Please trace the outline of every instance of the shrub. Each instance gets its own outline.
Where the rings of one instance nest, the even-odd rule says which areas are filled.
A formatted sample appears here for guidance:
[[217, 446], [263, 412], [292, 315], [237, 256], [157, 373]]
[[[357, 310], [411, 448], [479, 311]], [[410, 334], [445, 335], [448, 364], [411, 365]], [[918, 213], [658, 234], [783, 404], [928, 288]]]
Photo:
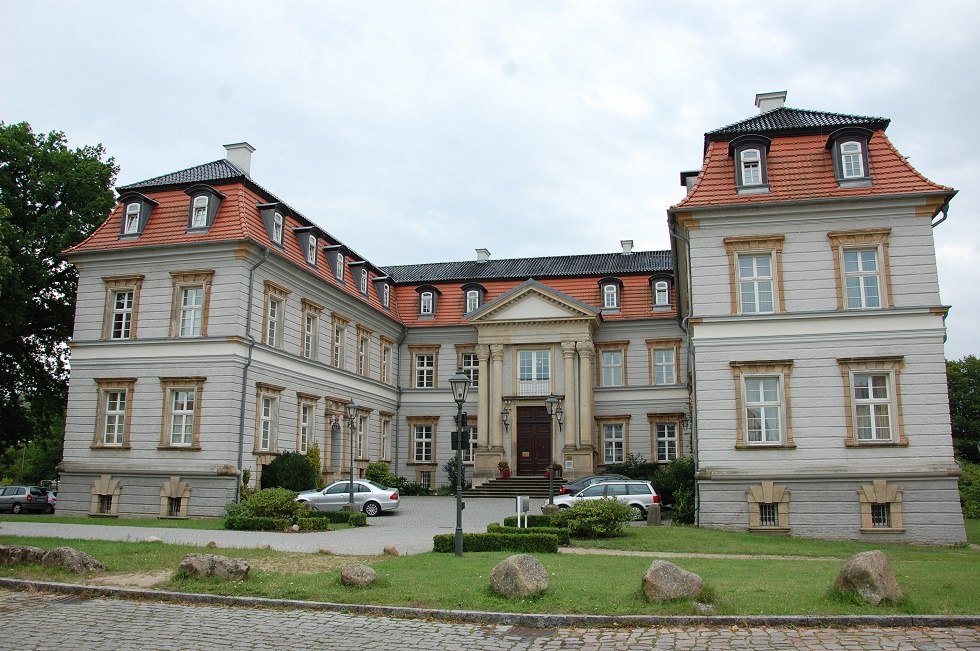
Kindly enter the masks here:
[[318, 490], [324, 488], [324, 484], [321, 472], [320, 473], [321, 463], [321, 457], [320, 450], [317, 444], [313, 443], [308, 448], [306, 455], [305, 455], [308, 462], [314, 470], [315, 481], [314, 484], [314, 488]]
[[491, 522], [487, 527], [487, 533], [498, 533], [522, 535], [547, 534], [554, 535], [558, 538], [560, 545], [567, 546], [570, 542], [570, 533], [568, 529], [553, 527], [531, 527], [523, 528], [502, 526]]
[[[463, 551], [477, 552], [490, 551], [510, 551], [528, 553], [557, 553], [558, 547], [558, 539], [556, 535], [542, 534], [531, 534], [527, 535], [496, 533], [465, 533], [463, 537]], [[440, 534], [433, 537], [433, 552], [455, 552], [455, 534]]]
[[282, 531], [291, 526], [291, 520], [280, 518], [257, 516], [238, 515], [234, 516], [229, 515], [224, 521], [224, 529], [244, 531]]
[[694, 460], [692, 456], [682, 456], [674, 459], [667, 466], [662, 468], [652, 481], [653, 485], [661, 499], [661, 504], [672, 505], [676, 508], [677, 492], [682, 489], [689, 489], [693, 498], [695, 486], [695, 473]]
[[301, 517], [296, 523], [299, 527], [301, 531], [322, 531], [329, 530], [330, 520], [317, 517]]
[[432, 494], [430, 490], [415, 482], [411, 482], [401, 478], [403, 483], [398, 487], [401, 495], [406, 496], [424, 496]]
[[353, 526], [366, 526], [366, 515], [361, 512], [335, 511], [322, 511], [312, 510], [304, 512], [302, 519], [313, 519], [320, 520], [331, 523], [344, 524], [349, 524]]
[[367, 517], [365, 513], [361, 512], [352, 512], [347, 514], [348, 516], [347, 521], [351, 526], [356, 527], [363, 527], [367, 525]]
[[[457, 457], [453, 456], [443, 467], [448, 476], [448, 484], [451, 488], [453, 493], [455, 492], [459, 479], [459, 465], [457, 462]], [[471, 487], [471, 482], [466, 481], [465, 470], [465, 466], [463, 471], [464, 489]]]
[[310, 464], [305, 455], [295, 452], [286, 452], [279, 455], [269, 464], [263, 470], [261, 478], [261, 485], [263, 489], [280, 487], [294, 491], [308, 490], [314, 487], [316, 483], [316, 473]]
[[[558, 526], [554, 524], [552, 516], [548, 515], [540, 515], [528, 514], [527, 521], [527, 525], [532, 528], [537, 527], [545, 527]], [[508, 516], [504, 518], [503, 526], [508, 527], [517, 527], [518, 523], [518, 516]]]
[[674, 494], [674, 506], [671, 515], [671, 522], [675, 524], [693, 524], [695, 520], [695, 500], [693, 488], [688, 487], [682, 487]]
[[980, 519], [980, 465], [967, 462], [968, 461], [960, 461], [961, 471], [961, 475], [959, 479], [959, 486], [960, 498], [964, 517], [971, 519]]
[[400, 488], [403, 481], [390, 472], [388, 464], [385, 462], [378, 461], [369, 464], [365, 471], [365, 478], [387, 487], [391, 487]]
[[295, 501], [296, 492], [281, 488], [272, 488], [257, 491], [246, 500], [238, 504], [232, 504], [225, 508], [229, 516], [238, 516], [282, 518], [292, 522], [302, 515], [306, 511], [304, 505]]
[[632, 508], [614, 499], [582, 500], [570, 508], [559, 511], [554, 517], [554, 522], [556, 526], [568, 528], [573, 536], [589, 538], [610, 537], [620, 535], [624, 532], [626, 523], [632, 521], [634, 517], [634, 512]]

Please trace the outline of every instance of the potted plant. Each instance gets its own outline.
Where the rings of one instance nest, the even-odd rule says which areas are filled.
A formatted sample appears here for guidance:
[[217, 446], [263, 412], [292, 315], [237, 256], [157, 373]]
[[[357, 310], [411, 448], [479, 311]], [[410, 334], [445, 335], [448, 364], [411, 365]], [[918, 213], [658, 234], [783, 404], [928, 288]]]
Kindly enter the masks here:
[[508, 462], [504, 461], [500, 461], [498, 464], [498, 469], [501, 478], [509, 478], [511, 475], [511, 471]]
[[544, 473], [544, 478], [550, 478], [553, 472], [555, 478], [562, 478], [562, 465], [556, 462], [547, 467]]

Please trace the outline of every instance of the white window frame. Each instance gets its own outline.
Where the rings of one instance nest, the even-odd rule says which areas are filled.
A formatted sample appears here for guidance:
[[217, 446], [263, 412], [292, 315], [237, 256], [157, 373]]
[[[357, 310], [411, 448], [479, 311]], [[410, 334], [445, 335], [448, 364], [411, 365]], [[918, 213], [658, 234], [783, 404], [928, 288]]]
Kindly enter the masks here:
[[[882, 305], [880, 247], [873, 246], [869, 247], [843, 247], [841, 253], [841, 259], [844, 280], [845, 304], [847, 309], [880, 309]], [[867, 268], [868, 257], [864, 254], [870, 254], [873, 268]]]
[[607, 283], [603, 285], [603, 309], [615, 309], [619, 308], [619, 287], [614, 283]]
[[193, 200], [193, 204], [191, 222], [190, 228], [203, 228], [207, 226], [208, 220], [209, 197], [206, 195], [198, 195]]
[[381, 381], [387, 383], [391, 383], [391, 363], [393, 347], [393, 344], [385, 340], [382, 340], [381, 345]]
[[463, 436], [462, 440], [465, 444], [461, 447], [461, 456], [463, 464], [473, 464], [475, 461], [475, 451], [477, 446], [478, 434], [476, 425], [468, 425], [462, 430]]
[[624, 364], [625, 356], [623, 348], [610, 348], [600, 350], [600, 378], [602, 387], [616, 387], [625, 385], [625, 368]]
[[123, 233], [128, 235], [133, 234], [138, 234], [140, 221], [141, 209], [142, 207], [140, 202], [132, 202], [127, 204], [124, 219], [124, 224]]
[[316, 360], [317, 350], [317, 344], [319, 324], [319, 315], [312, 311], [307, 310], [305, 314], [304, 324], [303, 357]]
[[[123, 388], [102, 389], [101, 394], [104, 406], [104, 412], [102, 421], [102, 445], [109, 447], [122, 447], [126, 440], [127, 416], [127, 405], [129, 398], [129, 391]], [[118, 396], [114, 401], [113, 396]]]
[[433, 314], [434, 308], [434, 293], [431, 291], [425, 291], [420, 293], [420, 304], [419, 313], [423, 315], [429, 315]]
[[841, 175], [842, 179], [866, 178], [866, 173], [864, 167], [864, 145], [861, 141], [849, 140], [840, 143], [839, 147], [840, 157]]
[[413, 354], [414, 360], [414, 376], [415, 380], [414, 384], [415, 388], [435, 388], [435, 353], [429, 352], [418, 352]]
[[[747, 374], [742, 376], [743, 411], [742, 415], [745, 435], [745, 443], [750, 446], [782, 445], [784, 440], [785, 418], [785, 407], [783, 395], [783, 376], [779, 374], [767, 375]], [[754, 429], [751, 425], [755, 420], [760, 426]], [[774, 417], [776, 422], [775, 430], [770, 425]], [[775, 387], [775, 397], [769, 391]]]
[[755, 186], [763, 184], [762, 163], [762, 158], [760, 150], [756, 148], [747, 148], [739, 152], [741, 172], [741, 185], [746, 186]]
[[[738, 296], [739, 312], [743, 314], [767, 314], [774, 313], [776, 308], [775, 279], [774, 260], [771, 250], [762, 252], [739, 252], [736, 256], [736, 269], [738, 286], [737, 291]], [[751, 261], [751, 275], [743, 275], [743, 260]], [[759, 261], [768, 259], [768, 274], [760, 273]], [[747, 305], [746, 297], [747, 292], [751, 297], [752, 303]], [[768, 306], [764, 306], [764, 297], [768, 291]]]
[[431, 463], [433, 460], [432, 452], [433, 446], [433, 433], [434, 427], [430, 424], [415, 424], [413, 427], [413, 457], [414, 463]]
[[285, 306], [285, 299], [281, 297], [269, 294], [267, 305], [265, 341], [267, 345], [274, 347], [281, 347], [282, 338], [283, 314]]
[[362, 268], [360, 274], [360, 284], [359, 289], [362, 294], [367, 294], [368, 290], [368, 285], [369, 275], [367, 269]]
[[380, 429], [378, 455], [379, 460], [389, 460], [390, 458], [391, 417], [383, 414], [380, 421]]
[[387, 308], [390, 304], [390, 286], [386, 283], [382, 285], [382, 305]]
[[317, 262], [317, 238], [311, 234], [308, 239], [306, 257], [308, 263], [315, 266]]
[[673, 460], [678, 456], [679, 439], [678, 436], [678, 424], [675, 422], [657, 422], [655, 425], [656, 463], [668, 463]]
[[670, 305], [670, 287], [668, 281], [656, 281], [654, 285], [654, 302], [655, 306], [666, 306]]
[[297, 447], [297, 451], [302, 454], [306, 454], [309, 448], [310, 443], [313, 439], [315, 431], [316, 407], [314, 403], [306, 401], [300, 401], [300, 408]]
[[366, 458], [367, 443], [368, 419], [367, 415], [362, 414], [358, 416], [356, 438], [356, 443], [355, 458], [360, 459]]
[[368, 357], [370, 336], [367, 332], [358, 333], [358, 342], [357, 373], [361, 375], [368, 375]]
[[466, 300], [465, 312], [468, 313], [472, 312], [479, 308], [480, 300], [480, 291], [475, 289], [466, 290], [466, 295], [465, 302]]
[[335, 321], [333, 325], [332, 363], [335, 368], [344, 369], [346, 361], [345, 356], [346, 332], [346, 322]]
[[673, 385], [677, 383], [676, 364], [676, 349], [672, 347], [668, 348], [653, 348], [654, 377], [654, 385]]
[[344, 280], [344, 270], [346, 262], [343, 254], [338, 252], [336, 261], [335, 276], [338, 281], [343, 282]]
[[[132, 328], [135, 303], [136, 290], [132, 288], [125, 288], [123, 289], [117, 289], [112, 292], [112, 305], [110, 333], [110, 338], [115, 340], [132, 339]], [[120, 305], [120, 297], [123, 297], [123, 301]]]
[[602, 430], [603, 464], [624, 463], [626, 454], [626, 428], [625, 423], [619, 422], [615, 423], [602, 423]]
[[[851, 383], [853, 394], [853, 414], [855, 438], [858, 443], [890, 443], [895, 441], [894, 412], [894, 373], [887, 371], [851, 371]], [[883, 390], [884, 395], [878, 394], [877, 390]]]
[[277, 395], [262, 393], [259, 399], [258, 430], [257, 450], [261, 451], [272, 451], [275, 444], [278, 425], [279, 396]]
[[[178, 325], [178, 337], [196, 337], [201, 336], [203, 329], [204, 306], [206, 289], [204, 285], [190, 285], [180, 287], [180, 309]], [[193, 293], [199, 300], [188, 303], [188, 297]]]
[[170, 447], [190, 447], [194, 444], [195, 436], [195, 427], [197, 403], [197, 390], [193, 387], [174, 387], [169, 390], [168, 397], [170, 408], [169, 430], [170, 434]]
[[480, 378], [479, 373], [479, 358], [477, 353], [472, 351], [461, 351], [460, 356], [459, 367], [463, 373], [469, 378], [470, 382], [469, 388], [474, 389], [478, 387]]
[[273, 218], [273, 224], [272, 239], [274, 243], [281, 246], [283, 243], [284, 223], [284, 219], [282, 214], [278, 212], [275, 212]]

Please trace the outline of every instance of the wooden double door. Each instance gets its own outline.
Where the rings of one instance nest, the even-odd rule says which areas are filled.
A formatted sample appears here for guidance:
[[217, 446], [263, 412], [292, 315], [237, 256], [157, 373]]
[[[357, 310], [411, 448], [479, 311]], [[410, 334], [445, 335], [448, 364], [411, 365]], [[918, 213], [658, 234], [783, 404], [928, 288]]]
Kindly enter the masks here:
[[543, 476], [549, 464], [552, 439], [552, 420], [544, 406], [517, 407], [516, 475], [521, 476]]

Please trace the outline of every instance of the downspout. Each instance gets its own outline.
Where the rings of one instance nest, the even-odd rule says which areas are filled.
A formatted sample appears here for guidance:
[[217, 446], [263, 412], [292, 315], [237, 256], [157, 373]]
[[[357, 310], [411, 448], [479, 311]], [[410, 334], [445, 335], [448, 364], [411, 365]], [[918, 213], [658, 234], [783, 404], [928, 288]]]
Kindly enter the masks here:
[[254, 273], [257, 268], [267, 261], [270, 250], [266, 247], [261, 258], [250, 268], [247, 293], [247, 300], [245, 330], [245, 336], [248, 343], [246, 362], [243, 369], [240, 393], [238, 458], [237, 466], [239, 479], [236, 483], [235, 502], [239, 502], [241, 498], [241, 477], [243, 473], [244, 440], [245, 432], [245, 406], [248, 371], [252, 361], [253, 350], [256, 343], [250, 332], [251, 328], [253, 295]]
[[[397, 477], [399, 466], [399, 444], [400, 440], [399, 436], [400, 426], [400, 411], [402, 388], [399, 383], [395, 385], [398, 393], [394, 418], [394, 457], [392, 473]], [[397, 359], [401, 360], [401, 347], [407, 335], [407, 327], [403, 326], [400, 338], [397, 343]], [[399, 363], [395, 378], [400, 377], [401, 368]]]

